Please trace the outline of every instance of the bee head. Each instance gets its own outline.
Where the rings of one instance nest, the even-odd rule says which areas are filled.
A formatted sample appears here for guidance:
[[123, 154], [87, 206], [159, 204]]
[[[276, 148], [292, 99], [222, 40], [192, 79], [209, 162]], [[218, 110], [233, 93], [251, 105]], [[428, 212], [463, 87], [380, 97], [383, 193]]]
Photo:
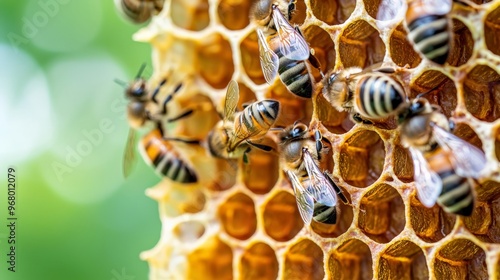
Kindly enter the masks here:
[[294, 139], [301, 138], [307, 133], [308, 129], [308, 127], [304, 124], [299, 122], [295, 122], [294, 124], [286, 129], [281, 133], [279, 137], [281, 142], [285, 142], [290, 141]]
[[125, 94], [128, 99], [136, 101], [144, 101], [147, 97], [146, 85], [146, 81], [144, 79], [140, 78], [130, 84], [130, 85], [126, 90]]

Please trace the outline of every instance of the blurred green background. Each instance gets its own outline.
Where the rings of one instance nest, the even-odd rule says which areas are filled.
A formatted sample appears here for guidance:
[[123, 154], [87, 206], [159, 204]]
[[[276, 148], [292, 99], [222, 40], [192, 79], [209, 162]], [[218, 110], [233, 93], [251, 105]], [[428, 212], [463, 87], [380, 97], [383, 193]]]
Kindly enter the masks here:
[[[0, 123], [2, 129], [0, 140], [0, 172], [3, 179], [0, 194], [0, 250], [1, 254], [0, 279], [113, 279], [118, 280], [147, 279], [148, 271], [147, 263], [139, 259], [140, 252], [153, 248], [160, 237], [160, 224], [157, 203], [144, 195], [144, 190], [160, 180], [141, 160], [130, 177], [126, 181], [121, 174], [121, 162], [128, 129], [124, 112], [125, 101], [122, 88], [113, 82], [114, 77], [130, 81], [142, 63], [147, 62], [151, 70], [151, 49], [149, 44], [134, 42], [131, 38], [133, 33], [142, 28], [124, 20], [116, 11], [112, 0], [37, 0], [31, 1], [1, 0], [0, 5]], [[9, 166], [15, 167], [17, 177], [17, 236], [16, 240], [17, 260], [15, 274], [7, 270], [7, 223], [7, 170]]]

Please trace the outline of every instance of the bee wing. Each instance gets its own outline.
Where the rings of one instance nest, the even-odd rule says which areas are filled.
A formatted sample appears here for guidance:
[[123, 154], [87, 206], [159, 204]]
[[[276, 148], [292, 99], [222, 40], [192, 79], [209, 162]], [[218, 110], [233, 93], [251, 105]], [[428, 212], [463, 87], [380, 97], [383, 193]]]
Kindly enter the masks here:
[[278, 72], [279, 64], [279, 59], [277, 55], [270, 49], [268, 45], [265, 37], [261, 29], [257, 29], [258, 38], [259, 52], [260, 62], [264, 77], [267, 83], [271, 84], [275, 78]]
[[307, 190], [312, 197], [318, 202], [327, 206], [334, 207], [337, 203], [337, 197], [333, 187], [330, 182], [320, 170], [314, 161], [312, 157], [308, 151], [305, 148], [303, 151], [303, 158], [306, 169], [311, 183], [308, 187]]
[[134, 167], [136, 162], [135, 149], [136, 137], [137, 133], [134, 129], [130, 128], [129, 131], [125, 148], [123, 160], [122, 171], [125, 178], [127, 178], [130, 174]]
[[442, 15], [446, 14], [450, 12], [452, 8], [453, 0], [424, 0], [420, 1], [423, 2], [418, 6], [424, 9], [427, 14], [434, 15]]
[[239, 98], [239, 89], [237, 81], [231, 80], [228, 85], [228, 86], [225, 99], [224, 108], [224, 121], [225, 121], [233, 116], [236, 110]]
[[459, 176], [466, 177], [478, 178], [486, 163], [486, 158], [482, 151], [476, 147], [440, 127], [436, 125], [432, 125], [433, 129], [433, 135], [439, 145], [444, 149], [449, 151], [455, 171]]
[[442, 181], [436, 172], [432, 171], [429, 166], [426, 160], [421, 152], [414, 148], [410, 147], [409, 149], [412, 156], [413, 163], [414, 169], [414, 178], [416, 186], [418, 197], [422, 204], [427, 207], [432, 207], [436, 203], [437, 199], [440, 194], [442, 190]]
[[397, 0], [382, 0], [379, 6], [379, 7], [377, 15], [377, 20], [386, 21], [388, 21], [397, 18], [401, 18], [401, 16], [400, 15], [406, 11], [403, 6], [405, 1]]
[[290, 24], [284, 17], [278, 9], [274, 9], [272, 14], [275, 25], [278, 32], [280, 43], [279, 45], [281, 53], [286, 57], [292, 60], [304, 60], [308, 59], [310, 54], [310, 50], [309, 46], [305, 40]]
[[312, 198], [306, 191], [295, 174], [288, 169], [286, 172], [292, 184], [294, 191], [299, 212], [305, 224], [310, 224], [313, 216], [314, 208], [314, 202]]

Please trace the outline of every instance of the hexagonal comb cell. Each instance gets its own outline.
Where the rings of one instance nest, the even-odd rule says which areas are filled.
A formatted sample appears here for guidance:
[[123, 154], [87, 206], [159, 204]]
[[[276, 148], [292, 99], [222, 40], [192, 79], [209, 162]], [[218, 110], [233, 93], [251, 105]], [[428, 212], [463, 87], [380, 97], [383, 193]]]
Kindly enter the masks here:
[[232, 249], [218, 238], [214, 236], [205, 241], [205, 243], [188, 255], [188, 268], [189, 268], [186, 279], [196, 279], [219, 280], [229, 280], [233, 279], [233, 266], [232, 268], [233, 256]]
[[429, 272], [426, 262], [425, 256], [421, 248], [411, 241], [403, 240], [390, 245], [382, 254], [378, 269], [379, 275], [379, 279], [411, 279], [418, 280], [429, 279]]
[[174, 236], [180, 241], [184, 243], [192, 243], [196, 241], [200, 238], [202, 237], [205, 232], [205, 227], [201, 222], [192, 220], [194, 221], [187, 221], [179, 223], [173, 230]]
[[279, 264], [274, 251], [268, 244], [262, 242], [258, 242], [253, 244], [248, 248], [244, 252], [241, 259], [241, 279], [245, 280], [249, 280], [260, 279], [265, 280], [267, 279], [272, 280], [277, 279], [279, 267]]
[[234, 71], [234, 68], [232, 56], [232, 50], [228, 41], [219, 34], [213, 34], [201, 40], [198, 46], [199, 62], [199, 70], [201, 75], [205, 80], [208, 83], [213, 87], [219, 89], [225, 88], [231, 79]]
[[455, 19], [452, 20], [453, 25], [452, 32], [453, 32], [451, 48], [447, 60], [448, 63], [453, 66], [459, 66], [465, 64], [469, 60], [473, 53], [474, 41], [471, 33], [467, 26], [460, 21]]
[[493, 181], [488, 181], [483, 183], [476, 188], [477, 198], [474, 210], [471, 216], [463, 219], [465, 227], [481, 241], [491, 243], [500, 243], [500, 197], [498, 194], [500, 190], [500, 183]]
[[464, 92], [465, 104], [468, 112], [469, 112], [477, 118], [489, 122], [493, 121], [500, 117], [500, 75], [493, 69], [485, 65], [477, 65], [468, 73], [464, 83]]
[[281, 81], [277, 81], [270, 87], [269, 91], [265, 94], [265, 98], [273, 99], [280, 101], [280, 114], [275, 124], [276, 128], [280, 126], [285, 127], [291, 124], [298, 120], [304, 123], [309, 123], [312, 113], [312, 103], [310, 99], [306, 99], [298, 97], [288, 91], [288, 89], [283, 85]]
[[301, 25], [304, 23], [306, 16], [306, 10], [307, 10], [304, 0], [296, 0], [295, 5], [295, 11], [294, 11], [290, 20], [290, 23], [293, 25]]
[[208, 0], [198, 0], [190, 1], [176, 0], [172, 0], [171, 5], [170, 16], [174, 24], [179, 27], [189, 30], [198, 31], [202, 30], [208, 26], [210, 20], [208, 11], [209, 7]]
[[385, 150], [380, 136], [375, 132], [367, 130], [361, 130], [350, 137], [342, 146], [340, 150], [340, 160], [338, 164], [340, 165], [340, 175], [346, 182], [354, 186], [362, 188], [369, 186], [379, 178], [382, 172], [385, 158]]
[[249, 161], [248, 165], [244, 169], [244, 182], [247, 188], [251, 190], [253, 193], [260, 194], [264, 194], [269, 192], [274, 186], [278, 179], [279, 175], [279, 159], [276, 155], [254, 148], [250, 154], [249, 152]]
[[383, 61], [385, 53], [385, 46], [379, 35], [379, 32], [364, 20], [358, 20], [348, 25], [348, 27], [343, 31], [343, 35], [340, 39], [339, 54], [344, 68], [353, 67], [353, 66], [362, 67], [369, 66]]
[[160, 216], [165, 217], [175, 217], [187, 213], [197, 213], [203, 210], [206, 202], [205, 194], [199, 188], [177, 187], [173, 187], [165, 188], [166, 181], [162, 181], [157, 187], [147, 190], [148, 195], [159, 201], [159, 206]]
[[390, 56], [394, 62], [399, 66], [404, 67], [407, 65], [411, 68], [414, 68], [419, 65], [422, 60], [420, 56], [416, 51], [408, 39], [406, 31], [402, 25], [399, 25], [394, 31], [391, 35], [390, 40]]
[[254, 203], [252, 199], [243, 193], [236, 193], [221, 204], [218, 210], [218, 216], [226, 233], [237, 239], [244, 240], [248, 239], [249, 237], [253, 235], [256, 229], [257, 220]]
[[[325, 72], [330, 69], [334, 68], [336, 59], [335, 46], [329, 34], [324, 30], [318, 27], [313, 25], [302, 31], [303, 34], [310, 46], [310, 47], [314, 49], [315, 57], [320, 61], [322, 71]], [[315, 75], [316, 80], [322, 79], [318, 71], [312, 71]], [[315, 69], [312, 66], [311, 69]]]
[[420, 202], [413, 194], [410, 199], [410, 222], [413, 229], [418, 237], [427, 242], [436, 242], [449, 235], [456, 221], [456, 216], [445, 212], [437, 205], [431, 208], [424, 207]]
[[434, 261], [434, 276], [438, 279], [448, 280], [451, 279], [489, 279], [486, 264], [486, 255], [482, 248], [478, 246], [472, 241], [465, 239], [455, 239], [440, 248]]
[[242, 83], [238, 83], [239, 87], [239, 98], [238, 102], [237, 111], [241, 111], [243, 110], [245, 105], [248, 105], [253, 102], [257, 101], [257, 99], [254, 92], [244, 84]]
[[428, 99], [432, 104], [436, 104], [441, 107], [442, 111], [447, 117], [451, 117], [457, 105], [457, 91], [454, 82], [448, 77], [439, 71], [431, 70], [422, 73], [411, 85], [411, 91], [410, 98], [413, 98], [420, 94], [425, 93], [424, 97]]
[[500, 55], [500, 6], [495, 9], [489, 13], [484, 22], [484, 34], [487, 48], [496, 55]]
[[323, 279], [324, 275], [323, 250], [315, 243], [308, 239], [302, 239], [291, 246], [285, 254], [284, 273], [283, 279]]
[[239, 30], [245, 28], [249, 23], [250, 1], [232, 0], [222, 0], [219, 4], [217, 10], [219, 18], [221, 22], [227, 29], [232, 30]]
[[357, 239], [350, 239], [341, 245], [332, 252], [328, 259], [328, 279], [373, 279], [372, 264], [372, 257], [370, 249], [365, 243]]
[[297, 208], [295, 196], [285, 191], [280, 191], [274, 195], [265, 205], [263, 216], [264, 222], [264, 229], [267, 235], [275, 240], [285, 242], [283, 241], [288, 241], [294, 237], [303, 227], [303, 222]]
[[478, 149], [482, 150], [482, 142], [481, 140], [472, 128], [468, 125], [464, 123], [457, 123], [453, 133], [454, 134], [459, 137], [478, 148]]
[[265, 81], [260, 62], [259, 55], [258, 41], [256, 32], [251, 32], [246, 38], [241, 41], [240, 46], [242, 65], [245, 72], [252, 81], [257, 84], [261, 84], [265, 83]]
[[348, 131], [348, 127], [344, 125], [345, 121], [350, 122], [349, 113], [345, 112], [340, 112], [333, 108], [329, 102], [321, 95], [318, 95], [316, 102], [316, 113], [321, 124], [331, 132], [335, 134], [342, 134]]
[[[340, 24], [340, 13], [338, 1], [332, 1], [314, 0], [310, 0], [310, 3], [312, 12], [315, 17], [329, 25], [335, 25]], [[346, 18], [343, 18], [342, 24], [344, 22]]]
[[384, 243], [388, 242], [398, 235], [404, 228], [405, 224], [405, 207], [402, 198], [396, 190], [390, 186], [385, 184], [381, 184], [368, 191], [361, 200], [360, 210], [358, 221], [359, 228], [370, 238], [378, 242]]
[[396, 145], [394, 148], [393, 166], [395, 175], [403, 182], [408, 183], [414, 181], [414, 171], [413, 166], [412, 159], [407, 149], [400, 145]]

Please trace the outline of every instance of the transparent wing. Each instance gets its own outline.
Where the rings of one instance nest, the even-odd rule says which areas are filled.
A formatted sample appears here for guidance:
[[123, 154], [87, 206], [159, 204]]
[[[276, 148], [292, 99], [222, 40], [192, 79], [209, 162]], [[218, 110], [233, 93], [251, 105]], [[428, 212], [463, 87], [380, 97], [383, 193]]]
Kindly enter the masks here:
[[486, 160], [485, 156], [481, 150], [451, 133], [436, 125], [432, 125], [433, 129], [433, 135], [439, 145], [444, 149], [449, 151], [451, 156], [450, 157], [454, 166], [455, 171], [459, 176], [466, 177], [478, 178], [481, 172], [484, 168], [486, 164]]
[[335, 206], [337, 203], [337, 197], [333, 187], [330, 182], [320, 170], [314, 161], [307, 149], [303, 149], [303, 158], [309, 178], [311, 182], [307, 189], [310, 195], [318, 202], [331, 207]]
[[286, 172], [292, 184], [294, 191], [299, 212], [305, 224], [310, 224], [313, 216], [314, 208], [314, 202], [312, 198], [305, 190], [296, 175], [292, 171], [288, 170]]
[[436, 203], [437, 199], [440, 194], [442, 190], [442, 181], [439, 176], [435, 172], [430, 169], [428, 164], [421, 152], [414, 148], [410, 147], [409, 149], [412, 157], [414, 168], [414, 178], [416, 186], [418, 197], [422, 204], [427, 207], [432, 207]]
[[418, 6], [424, 9], [426, 13], [430, 14], [434, 14], [441, 15], [446, 14], [450, 12], [452, 8], [453, 0], [424, 0], [420, 1], [423, 2]]
[[377, 15], [377, 20], [386, 21], [392, 20], [396, 18], [401, 18], [400, 15], [406, 11], [403, 7], [404, 6], [403, 2], [405, 1], [401, 0], [382, 0], [379, 6], [379, 7]]
[[271, 84], [277, 75], [279, 66], [279, 59], [277, 55], [270, 49], [268, 45], [265, 37], [261, 29], [257, 29], [258, 39], [259, 50], [259, 54], [261, 66], [265, 79], [268, 84]]
[[234, 114], [238, 103], [239, 97], [239, 89], [237, 81], [231, 80], [228, 85], [228, 86], [225, 99], [224, 110], [224, 121], [225, 121], [229, 118], [231, 118]]
[[305, 40], [289, 23], [284, 17], [278, 9], [274, 9], [272, 15], [273, 13], [273, 18], [278, 34], [280, 42], [279, 44], [281, 53], [286, 57], [293, 60], [304, 60], [308, 59], [310, 52], [309, 46]]
[[127, 178], [130, 174], [134, 167], [137, 160], [135, 154], [136, 132], [134, 129], [130, 128], [129, 131], [125, 148], [122, 167], [122, 171], [125, 178]]

